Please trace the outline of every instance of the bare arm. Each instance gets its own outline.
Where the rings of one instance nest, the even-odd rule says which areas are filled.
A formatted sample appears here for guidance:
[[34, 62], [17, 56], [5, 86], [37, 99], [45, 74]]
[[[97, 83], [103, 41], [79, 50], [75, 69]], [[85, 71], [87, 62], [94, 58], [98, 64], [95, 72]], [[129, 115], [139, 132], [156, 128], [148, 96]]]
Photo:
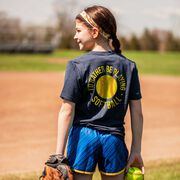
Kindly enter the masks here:
[[56, 154], [64, 154], [66, 144], [70, 127], [72, 123], [72, 121], [74, 114], [75, 104], [69, 101], [65, 100], [63, 100], [61, 108], [59, 113], [58, 120], [58, 128], [57, 141]]
[[142, 113], [141, 100], [131, 100], [129, 104], [130, 108], [131, 120], [132, 140], [131, 147], [130, 155], [128, 163], [127, 168], [131, 166], [139, 167], [143, 172], [144, 174], [144, 167], [142, 158], [141, 153], [141, 143], [142, 139], [143, 123], [143, 117]]

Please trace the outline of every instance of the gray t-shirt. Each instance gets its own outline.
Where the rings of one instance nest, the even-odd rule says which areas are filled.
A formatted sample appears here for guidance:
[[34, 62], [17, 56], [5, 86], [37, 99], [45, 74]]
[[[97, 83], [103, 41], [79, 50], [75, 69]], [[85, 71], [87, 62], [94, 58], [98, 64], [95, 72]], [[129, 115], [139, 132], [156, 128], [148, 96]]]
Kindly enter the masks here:
[[123, 56], [111, 51], [104, 52], [92, 51], [82, 56], [69, 62], [67, 66], [63, 90], [62, 91], [60, 96], [64, 99], [68, 100], [75, 103], [75, 114], [73, 122], [73, 126], [85, 126], [97, 129], [97, 130], [119, 135], [124, 137], [124, 117], [127, 111], [128, 104], [129, 100], [137, 100], [141, 98], [140, 86], [136, 64], [132, 61]]

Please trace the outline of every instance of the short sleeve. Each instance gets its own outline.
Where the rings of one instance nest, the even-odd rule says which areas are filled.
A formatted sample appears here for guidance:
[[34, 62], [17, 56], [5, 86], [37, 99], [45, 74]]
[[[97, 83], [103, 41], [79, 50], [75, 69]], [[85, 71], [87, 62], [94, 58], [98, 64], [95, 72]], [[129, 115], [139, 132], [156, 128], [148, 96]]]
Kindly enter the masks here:
[[142, 98], [141, 92], [139, 79], [138, 72], [136, 65], [135, 65], [132, 71], [132, 76], [131, 80], [130, 89], [129, 100], [137, 100]]
[[70, 61], [67, 66], [66, 71], [64, 82], [64, 84], [60, 97], [64, 99], [68, 100], [72, 102], [77, 103], [81, 95], [80, 90], [80, 76], [78, 72], [78, 70], [75, 64], [71, 61]]

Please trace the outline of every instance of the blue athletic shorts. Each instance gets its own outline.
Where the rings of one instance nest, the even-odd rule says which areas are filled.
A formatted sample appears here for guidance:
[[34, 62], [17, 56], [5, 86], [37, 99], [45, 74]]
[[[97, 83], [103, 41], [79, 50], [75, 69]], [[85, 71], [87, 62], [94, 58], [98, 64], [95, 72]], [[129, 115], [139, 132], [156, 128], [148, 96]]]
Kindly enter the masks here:
[[128, 151], [124, 141], [122, 138], [117, 135], [114, 135], [86, 127], [73, 126], [70, 131], [70, 133], [68, 143], [67, 154], [70, 166], [72, 167], [73, 171], [80, 173], [87, 174], [93, 174], [95, 170], [97, 163], [98, 165], [99, 171], [103, 174], [112, 176], [115, 175], [121, 174], [125, 169], [127, 162], [128, 155]]

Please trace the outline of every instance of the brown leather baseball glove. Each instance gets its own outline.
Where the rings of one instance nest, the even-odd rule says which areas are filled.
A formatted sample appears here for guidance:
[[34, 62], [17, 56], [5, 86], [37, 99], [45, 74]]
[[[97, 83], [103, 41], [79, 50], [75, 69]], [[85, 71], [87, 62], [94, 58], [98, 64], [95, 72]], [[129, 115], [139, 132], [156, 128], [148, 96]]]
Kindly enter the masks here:
[[51, 155], [50, 157], [45, 164], [44, 171], [43, 170], [42, 174], [39, 179], [44, 180], [73, 180], [73, 175], [71, 170], [69, 166], [68, 165], [68, 160], [63, 155], [59, 154], [57, 155]]

